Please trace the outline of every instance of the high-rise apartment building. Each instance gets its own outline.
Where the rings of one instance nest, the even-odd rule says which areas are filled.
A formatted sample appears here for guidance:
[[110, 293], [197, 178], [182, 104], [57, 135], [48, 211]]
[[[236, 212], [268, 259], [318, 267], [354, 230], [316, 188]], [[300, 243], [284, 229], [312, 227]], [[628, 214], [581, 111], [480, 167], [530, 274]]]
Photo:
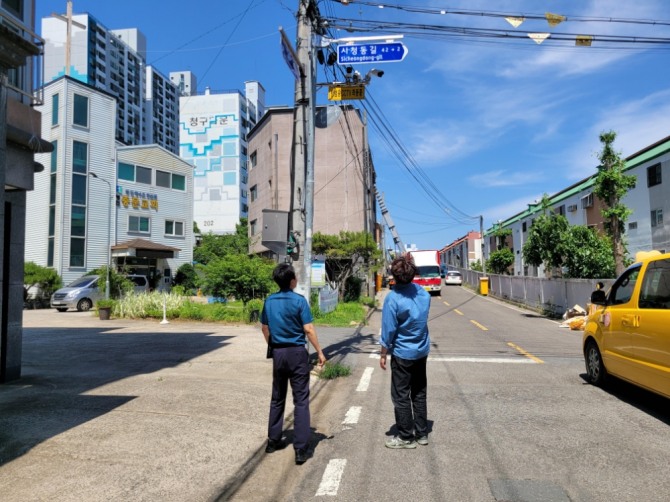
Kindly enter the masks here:
[[[233, 91], [213, 92], [208, 88], [201, 94], [186, 95], [180, 98], [180, 156], [194, 166], [194, 218], [201, 232], [220, 234], [233, 233], [239, 220], [248, 216], [247, 166], [248, 162], [247, 135], [265, 109], [263, 86], [257, 82], [245, 82], [245, 92]], [[179, 78], [176, 73], [170, 76]]]
[[[171, 152], [178, 153], [178, 89], [167, 77], [146, 63], [146, 38], [137, 28], [110, 30], [89, 14], [72, 15], [71, 33], [68, 41], [67, 23], [58, 17], [42, 18], [42, 36], [45, 40], [44, 57], [44, 81], [48, 82], [66, 75], [113, 95], [118, 102], [115, 138], [126, 145], [157, 144]], [[69, 69], [65, 64], [69, 59]]]

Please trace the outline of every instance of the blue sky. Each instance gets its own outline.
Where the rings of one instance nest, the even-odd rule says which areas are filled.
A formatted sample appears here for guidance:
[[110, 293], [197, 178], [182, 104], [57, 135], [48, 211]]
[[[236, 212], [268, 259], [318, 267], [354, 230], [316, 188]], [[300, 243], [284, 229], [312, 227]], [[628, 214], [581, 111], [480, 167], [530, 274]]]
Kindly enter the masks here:
[[[410, 50], [403, 62], [376, 65], [386, 73], [381, 79], [375, 77], [366, 90], [421, 171], [440, 191], [440, 199], [449, 201], [439, 206], [429, 198], [407, 169], [393, 154], [372, 126], [370, 140], [379, 188], [403, 241], [425, 249], [441, 247], [479, 227], [478, 220], [466, 220], [458, 212], [477, 217], [483, 214], [485, 227], [525, 209], [527, 204], [547, 193], [552, 194], [595, 172], [600, 133], [610, 129], [619, 133], [614, 146], [624, 157], [670, 135], [670, 45], [619, 44], [616, 48], [598, 40], [604, 36], [670, 37], [670, 25], [604, 22], [603, 18], [670, 21], [670, 4], [665, 0], [614, 1], [462, 0], [458, 1], [396, 0], [379, 3], [454, 11], [526, 15], [526, 20], [516, 29], [501, 17], [407, 12], [353, 1], [347, 6], [328, 0], [318, 2], [323, 16], [344, 19], [497, 29], [517, 33], [543, 33], [597, 36], [591, 47], [576, 47], [574, 43], [550, 38], [540, 45], [529, 39], [406, 36], [401, 40]], [[259, 80], [265, 88], [267, 106], [293, 104], [293, 78], [280, 55], [278, 27], [282, 25], [292, 41], [295, 37], [297, 0], [195, 0], [189, 4], [175, 0], [74, 0], [74, 13], [89, 12], [109, 29], [137, 27], [147, 36], [148, 62], [164, 73], [188, 69], [197, 75], [199, 89], [243, 89], [245, 80]], [[37, 0], [37, 32], [42, 17], [65, 12], [66, 0]], [[566, 21], [552, 28], [546, 20], [532, 19], [547, 12], [568, 16]], [[338, 38], [370, 34], [333, 31]], [[325, 88], [318, 95], [319, 104], [328, 102]], [[357, 65], [363, 75], [374, 66]], [[382, 35], [397, 34], [395, 30], [384, 30]], [[318, 82], [326, 78], [320, 68]]]

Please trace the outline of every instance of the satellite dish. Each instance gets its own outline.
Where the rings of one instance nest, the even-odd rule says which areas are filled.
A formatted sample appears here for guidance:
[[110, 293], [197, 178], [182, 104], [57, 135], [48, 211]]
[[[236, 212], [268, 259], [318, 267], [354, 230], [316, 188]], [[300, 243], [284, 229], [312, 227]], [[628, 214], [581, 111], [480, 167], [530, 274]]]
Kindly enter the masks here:
[[327, 128], [338, 120], [342, 112], [340, 107], [336, 105], [331, 105], [319, 108], [315, 115], [315, 126], [319, 128]]

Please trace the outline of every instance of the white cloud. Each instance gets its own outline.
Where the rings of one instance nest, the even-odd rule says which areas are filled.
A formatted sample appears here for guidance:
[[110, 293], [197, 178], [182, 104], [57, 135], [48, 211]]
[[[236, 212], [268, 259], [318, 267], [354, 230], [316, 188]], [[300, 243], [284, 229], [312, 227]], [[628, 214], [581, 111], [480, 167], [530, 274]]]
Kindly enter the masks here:
[[532, 173], [526, 172], [510, 172], [502, 169], [482, 173], [468, 177], [468, 181], [474, 186], [487, 188], [492, 187], [504, 187], [524, 185], [530, 183], [540, 180], [540, 177]]

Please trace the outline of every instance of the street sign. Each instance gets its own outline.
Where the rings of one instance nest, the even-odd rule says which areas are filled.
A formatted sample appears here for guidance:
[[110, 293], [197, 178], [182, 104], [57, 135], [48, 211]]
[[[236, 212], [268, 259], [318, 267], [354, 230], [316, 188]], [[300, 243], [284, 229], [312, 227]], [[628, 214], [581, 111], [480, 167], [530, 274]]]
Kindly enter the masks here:
[[365, 85], [330, 85], [328, 93], [328, 100], [334, 101], [358, 99], [365, 99]]
[[355, 44], [338, 45], [337, 50], [338, 60], [338, 64], [352, 64], [396, 62], [402, 61], [408, 53], [408, 48], [403, 44], [399, 42], [388, 42], [384, 43], [377, 43]]

